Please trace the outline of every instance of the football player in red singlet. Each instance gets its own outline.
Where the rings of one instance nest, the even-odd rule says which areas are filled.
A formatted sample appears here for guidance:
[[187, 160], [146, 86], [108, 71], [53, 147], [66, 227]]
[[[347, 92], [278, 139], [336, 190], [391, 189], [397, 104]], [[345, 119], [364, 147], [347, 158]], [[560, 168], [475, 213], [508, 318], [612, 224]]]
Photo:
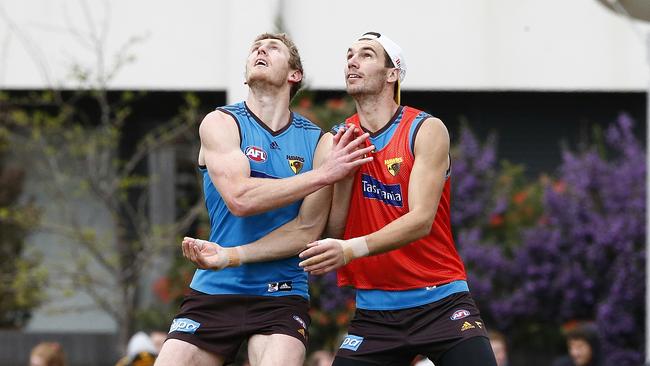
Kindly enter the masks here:
[[353, 125], [370, 134], [369, 144], [375, 145], [372, 162], [361, 167], [352, 177], [336, 183], [327, 234], [343, 240], [329, 238], [310, 243], [300, 256], [303, 260], [300, 264], [306, 271], [318, 275], [338, 268], [338, 285], [356, 287], [357, 309], [346, 336], [337, 353], [334, 365], [409, 365], [418, 354], [426, 355], [438, 366], [453, 366], [496, 365], [483, 321], [469, 292], [464, 266], [455, 248], [450, 223], [450, 183], [451, 167], [449, 134], [442, 121], [414, 108], [400, 105], [400, 85], [406, 73], [406, 64], [400, 47], [384, 35], [369, 31], [348, 48], [345, 72], [347, 91], [355, 100], [357, 113], [346, 120], [345, 126]]

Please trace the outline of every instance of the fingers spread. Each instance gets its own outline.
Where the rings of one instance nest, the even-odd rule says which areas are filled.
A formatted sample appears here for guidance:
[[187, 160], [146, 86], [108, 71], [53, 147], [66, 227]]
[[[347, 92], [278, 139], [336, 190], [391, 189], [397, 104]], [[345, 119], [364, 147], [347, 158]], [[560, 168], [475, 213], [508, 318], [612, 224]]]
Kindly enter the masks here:
[[352, 141], [347, 144], [346, 145], [344, 149], [348, 153], [353, 150], [356, 149], [367, 140], [370, 135], [369, 133], [365, 133], [357, 137]]
[[333, 144], [336, 145], [338, 144], [345, 130], [344, 128], [339, 128], [334, 136], [333, 140]]
[[354, 131], [355, 129], [354, 125], [348, 125], [348, 126], [345, 132], [344, 132], [337, 145], [341, 145], [344, 146], [348, 145], [355, 135]]
[[355, 160], [349, 163], [352, 167], [355, 167], [363, 165], [372, 161], [374, 157], [370, 156], [365, 158]]
[[375, 146], [374, 145], [370, 145], [370, 146], [360, 149], [357, 150], [351, 153], [350, 156], [354, 159], [361, 157], [374, 151], [375, 150]]

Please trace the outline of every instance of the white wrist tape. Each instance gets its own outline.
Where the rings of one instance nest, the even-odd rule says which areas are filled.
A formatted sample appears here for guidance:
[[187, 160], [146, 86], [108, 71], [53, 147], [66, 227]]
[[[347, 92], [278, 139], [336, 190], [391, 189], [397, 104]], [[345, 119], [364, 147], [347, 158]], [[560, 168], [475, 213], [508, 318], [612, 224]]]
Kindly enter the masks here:
[[228, 267], [236, 267], [241, 265], [243, 260], [243, 251], [240, 246], [236, 246], [238, 247], [228, 248]]
[[344, 263], [347, 264], [354, 259], [367, 256], [369, 253], [369, 249], [365, 237], [357, 237], [342, 242], [341, 246], [342, 246], [344, 257]]

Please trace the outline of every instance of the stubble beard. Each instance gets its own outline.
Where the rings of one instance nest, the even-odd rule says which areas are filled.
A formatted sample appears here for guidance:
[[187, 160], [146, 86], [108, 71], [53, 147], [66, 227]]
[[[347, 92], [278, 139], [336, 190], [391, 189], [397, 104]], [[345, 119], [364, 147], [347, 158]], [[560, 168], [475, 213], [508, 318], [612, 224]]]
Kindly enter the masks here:
[[376, 80], [376, 83], [372, 82], [368, 83], [365, 83], [361, 85], [346, 85], [346, 91], [353, 99], [360, 100], [372, 95], [378, 94], [381, 92], [380, 81]]
[[246, 83], [251, 89], [260, 90], [270, 90], [279, 88], [281, 85], [278, 80], [274, 80], [272, 75], [265, 73], [249, 73]]

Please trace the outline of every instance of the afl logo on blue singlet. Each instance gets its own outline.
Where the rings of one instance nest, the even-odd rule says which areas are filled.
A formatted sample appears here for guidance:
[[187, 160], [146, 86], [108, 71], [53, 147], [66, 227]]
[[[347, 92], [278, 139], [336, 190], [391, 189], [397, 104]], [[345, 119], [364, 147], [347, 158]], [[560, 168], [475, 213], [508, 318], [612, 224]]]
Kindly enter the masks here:
[[248, 158], [250, 160], [256, 162], [262, 163], [266, 161], [267, 159], [267, 153], [262, 149], [258, 147], [254, 146], [248, 146], [245, 150], [245, 154]]

